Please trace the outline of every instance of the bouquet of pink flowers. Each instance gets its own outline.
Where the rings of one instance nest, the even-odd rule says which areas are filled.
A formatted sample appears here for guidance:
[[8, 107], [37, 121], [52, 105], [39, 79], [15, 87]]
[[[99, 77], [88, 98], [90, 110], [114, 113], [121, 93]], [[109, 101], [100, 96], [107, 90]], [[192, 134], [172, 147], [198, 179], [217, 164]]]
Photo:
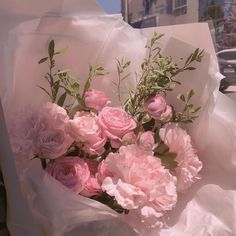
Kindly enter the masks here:
[[129, 77], [127, 69], [132, 62], [124, 60], [117, 60], [117, 82], [113, 84], [116, 88], [119, 106], [111, 106], [111, 101], [105, 92], [93, 89], [93, 79], [99, 80], [99, 78], [108, 72], [101, 66], [90, 66], [84, 85], [73, 75], [71, 71], [63, 68], [58, 68], [56, 62], [57, 57], [65, 53], [66, 48], [58, 50], [53, 40], [50, 41], [48, 48], [48, 55], [40, 60], [39, 64], [46, 63], [50, 67], [44, 78], [49, 83], [48, 87], [39, 87], [47, 94], [51, 101], [32, 107], [27, 107], [17, 114], [9, 126], [9, 131], [13, 152], [18, 156], [26, 156], [29, 162], [33, 159], [40, 159], [43, 169], [62, 184], [75, 193], [102, 203], [119, 213], [134, 216], [146, 227], [151, 228], [163, 225], [162, 217], [176, 206], [178, 193], [186, 192], [191, 185], [199, 179], [199, 172], [202, 168], [202, 164], [191, 142], [191, 138], [181, 125], [193, 122], [200, 107], [196, 107], [191, 103], [191, 99], [194, 95], [194, 89], [179, 95], [178, 99], [183, 102], [183, 110], [178, 110], [166, 100], [166, 95], [172, 91], [177, 86], [181, 86], [181, 80], [175, 77], [185, 71], [195, 70], [192, 63], [202, 61], [203, 51], [196, 49], [186, 60], [182, 59], [182, 67], [175, 63], [171, 57], [163, 55], [158, 41], [162, 36], [155, 33], [147, 46], [149, 53], [141, 65], [142, 73], [136, 77], [137, 83], [136, 88], [130, 91], [129, 99], [123, 100], [121, 90], [121, 83]]

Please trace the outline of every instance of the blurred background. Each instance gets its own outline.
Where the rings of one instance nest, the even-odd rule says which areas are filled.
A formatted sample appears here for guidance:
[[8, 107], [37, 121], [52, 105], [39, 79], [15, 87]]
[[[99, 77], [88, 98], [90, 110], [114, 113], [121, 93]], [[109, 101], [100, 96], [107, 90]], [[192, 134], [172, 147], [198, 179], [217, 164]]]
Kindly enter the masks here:
[[221, 82], [220, 91], [226, 94], [230, 97], [236, 100], [236, 0], [97, 0], [98, 4], [100, 4], [107, 13], [111, 14], [118, 13], [122, 13], [124, 20], [135, 28], [141, 28], [168, 25], [189, 23], [198, 22], [207, 22], [211, 32], [212, 38], [217, 54], [220, 70], [225, 77]]

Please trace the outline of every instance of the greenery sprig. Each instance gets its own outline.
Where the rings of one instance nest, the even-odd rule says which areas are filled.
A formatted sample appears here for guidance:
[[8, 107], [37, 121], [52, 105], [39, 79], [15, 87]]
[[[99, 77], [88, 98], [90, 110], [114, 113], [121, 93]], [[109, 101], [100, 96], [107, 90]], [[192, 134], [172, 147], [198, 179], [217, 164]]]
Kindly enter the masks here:
[[50, 98], [53, 103], [57, 103], [59, 106], [63, 106], [66, 108], [69, 110], [72, 108], [72, 105], [64, 106], [64, 105], [67, 95], [71, 96], [78, 105], [76, 107], [77, 110], [83, 109], [87, 110], [84, 103], [84, 96], [86, 92], [91, 88], [92, 81], [95, 76], [101, 76], [105, 74], [104, 69], [102, 66], [97, 65], [94, 67], [90, 65], [89, 68], [89, 72], [84, 85], [82, 92], [81, 93], [81, 88], [80, 79], [71, 75], [68, 70], [55, 69], [55, 56], [64, 53], [68, 48], [68, 46], [58, 51], [55, 50], [55, 44], [54, 40], [50, 40], [48, 47], [48, 56], [41, 59], [38, 63], [40, 64], [48, 62], [49, 70], [46, 74], [44, 78], [49, 82], [50, 91], [49, 91], [41, 86], [39, 86]]
[[155, 32], [149, 45], [146, 46], [149, 52], [147, 59], [144, 60], [141, 66], [142, 72], [141, 76], [138, 83], [136, 90], [132, 91], [129, 99], [125, 103], [125, 110], [133, 116], [138, 117], [144, 116], [144, 112], [141, 108], [147, 99], [154, 94], [159, 94], [166, 95], [167, 91], [172, 91], [176, 85], [176, 84], [180, 85], [181, 83], [174, 78], [179, 74], [184, 71], [190, 70], [194, 70], [196, 68], [190, 65], [195, 62], [200, 62], [202, 58], [203, 54], [203, 50], [196, 49], [192, 54], [188, 57], [183, 66], [179, 66], [173, 62], [172, 58], [167, 56], [162, 55], [161, 50], [159, 46], [159, 39], [164, 35], [159, 35]]

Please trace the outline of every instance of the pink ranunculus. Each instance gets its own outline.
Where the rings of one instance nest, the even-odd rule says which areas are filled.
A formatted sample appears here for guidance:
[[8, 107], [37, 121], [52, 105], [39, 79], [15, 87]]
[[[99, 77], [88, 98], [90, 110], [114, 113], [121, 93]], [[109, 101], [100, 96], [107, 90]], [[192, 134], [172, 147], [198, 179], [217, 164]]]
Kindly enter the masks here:
[[72, 143], [72, 139], [66, 134], [61, 130], [57, 129], [58, 130], [54, 129], [55, 130], [48, 130], [39, 132], [37, 142], [37, 151], [39, 158], [51, 159], [55, 159], [61, 156], [66, 153], [67, 150]]
[[132, 131], [126, 134], [122, 137], [122, 145], [127, 145], [134, 144], [136, 141], [136, 134]]
[[142, 133], [139, 138], [138, 141], [138, 145], [145, 150], [150, 151], [153, 149], [155, 142], [154, 137], [154, 133], [150, 131], [145, 131], [147, 132]]
[[176, 178], [170, 174], [170, 172], [161, 165], [160, 159], [153, 156], [151, 152], [147, 152], [135, 145], [131, 145], [127, 146], [123, 146], [119, 149], [119, 153], [110, 153], [104, 161], [105, 168], [113, 174], [104, 178], [101, 189], [111, 196], [114, 196], [116, 200], [123, 208], [131, 210], [139, 211], [142, 219], [146, 218], [149, 222], [151, 217], [155, 222], [162, 215], [164, 211], [171, 210], [175, 205], [177, 200], [176, 187]]
[[68, 156], [69, 157], [58, 158], [55, 162], [51, 163], [47, 166], [46, 171], [50, 174], [56, 179], [64, 185], [76, 193], [81, 193], [84, 189], [88, 180], [89, 180], [90, 174], [89, 168], [86, 162], [81, 158]]
[[160, 95], [156, 95], [151, 97], [145, 102], [145, 109], [149, 115], [155, 119], [160, 119], [161, 115], [166, 112], [167, 106], [166, 100]]
[[114, 148], [118, 148], [121, 146], [122, 142], [122, 137], [136, 128], [136, 123], [133, 119], [133, 118], [128, 115], [123, 109], [119, 108], [108, 107], [104, 107], [98, 116], [98, 121], [102, 128], [105, 134], [109, 139], [112, 147]]
[[69, 121], [66, 126], [66, 132], [76, 141], [80, 142], [84, 142], [84, 145], [82, 149], [86, 152], [92, 155], [101, 155], [105, 150], [104, 146], [107, 140], [105, 136], [104, 136], [101, 128], [97, 121], [97, 116], [87, 112], [77, 112], [75, 116], [74, 115], [74, 119]]
[[184, 129], [180, 128], [178, 124], [174, 123], [168, 123], [165, 127], [160, 129], [160, 136], [164, 143], [169, 147], [170, 151], [178, 153], [175, 160], [179, 163], [175, 170], [175, 174], [177, 178], [177, 190], [181, 192], [187, 190], [199, 177], [199, 173], [202, 168], [202, 163], [197, 156], [196, 151], [193, 147], [191, 142], [191, 138]]
[[102, 91], [100, 91], [93, 89], [86, 92], [84, 97], [85, 105], [89, 108], [91, 108], [97, 111], [103, 110], [102, 109], [102, 108], [108, 105], [111, 101], [106, 96], [104, 92]]

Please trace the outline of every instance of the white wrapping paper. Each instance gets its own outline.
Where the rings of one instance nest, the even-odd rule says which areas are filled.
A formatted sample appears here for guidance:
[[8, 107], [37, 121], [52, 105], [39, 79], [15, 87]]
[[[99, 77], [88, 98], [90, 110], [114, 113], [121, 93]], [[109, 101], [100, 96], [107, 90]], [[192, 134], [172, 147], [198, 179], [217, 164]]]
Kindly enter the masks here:
[[[22, 162], [19, 170], [22, 189], [26, 201], [30, 207], [32, 219], [36, 222], [36, 225], [22, 225], [25, 229], [39, 231], [41, 235], [60, 236], [95, 235], [136, 235], [131, 227], [135, 227], [143, 236], [209, 236], [236, 236], [236, 211], [235, 207], [236, 201], [236, 123], [235, 103], [228, 98], [218, 92], [219, 80], [218, 67], [209, 31], [206, 24], [194, 24], [163, 27], [151, 29], [135, 30], [122, 21], [120, 15], [110, 16], [102, 15], [101, 12], [86, 15], [84, 10], [82, 14], [67, 17], [56, 15], [49, 15], [20, 24], [10, 32], [5, 51], [5, 57], [4, 77], [0, 81], [0, 93], [4, 103], [5, 112], [7, 116], [15, 110], [25, 106], [47, 100], [47, 98], [36, 86], [45, 84], [43, 78], [46, 68], [36, 62], [45, 55], [49, 40], [54, 39], [58, 48], [69, 45], [69, 51], [58, 58], [57, 65], [71, 69], [75, 75], [79, 75], [81, 79], [85, 78], [89, 64], [94, 65], [98, 63], [104, 66], [109, 73], [103, 78], [95, 78], [94, 87], [103, 90], [112, 96], [113, 104], [117, 104], [116, 92], [111, 82], [117, 79], [115, 63], [115, 58], [124, 58], [132, 61], [131, 71], [133, 77], [123, 85], [124, 98], [127, 94], [128, 89], [134, 87], [136, 82], [134, 72], [139, 73], [141, 62], [147, 52], [144, 47], [154, 30], [166, 34], [161, 43], [164, 54], [170, 55], [174, 58], [185, 57], [197, 47], [204, 48], [206, 52], [203, 62], [197, 65], [198, 69], [182, 76], [183, 85], [176, 93], [187, 91], [189, 87], [194, 87], [197, 93], [195, 103], [202, 106], [200, 118], [194, 125], [188, 128], [203, 164], [202, 179], [194, 185], [189, 192], [179, 195], [179, 200], [175, 209], [165, 217], [166, 227], [161, 230], [147, 231], [137, 222], [131, 220], [128, 215], [123, 219], [109, 208], [91, 200], [70, 192], [40, 169], [40, 164], [33, 160], [22, 172]], [[8, 224], [12, 235], [21, 236], [12, 225]], [[8, 195], [8, 202], [20, 202], [12, 195]], [[13, 221], [17, 224], [22, 224], [17, 218], [13, 219], [10, 214], [8, 223]], [[11, 170], [9, 165], [2, 166], [6, 173]], [[1, 161], [10, 157], [1, 154]], [[175, 94], [168, 97], [173, 102]], [[205, 36], [199, 38], [199, 32]], [[1, 141], [6, 137], [1, 134]], [[122, 220], [129, 222], [130, 226], [126, 224]], [[23, 215], [28, 210], [22, 210]], [[10, 178], [5, 174], [4, 178]], [[14, 209], [10, 209], [13, 214]]]

